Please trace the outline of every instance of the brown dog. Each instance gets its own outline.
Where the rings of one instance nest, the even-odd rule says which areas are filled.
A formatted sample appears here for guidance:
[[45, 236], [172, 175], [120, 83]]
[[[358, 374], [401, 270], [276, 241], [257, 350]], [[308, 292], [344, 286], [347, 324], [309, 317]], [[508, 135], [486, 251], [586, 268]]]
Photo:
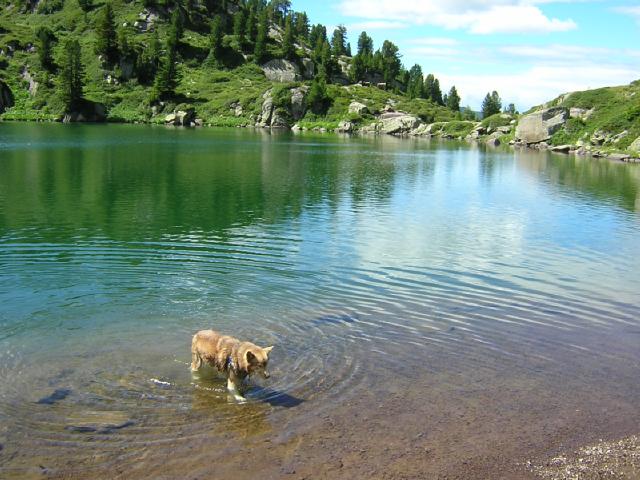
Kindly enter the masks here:
[[260, 373], [265, 379], [270, 376], [267, 370], [268, 356], [273, 347], [262, 348], [250, 342], [241, 342], [235, 338], [221, 334], [212, 330], [203, 330], [194, 334], [192, 342], [192, 357], [191, 370], [194, 372], [200, 369], [205, 362], [218, 370], [227, 375], [227, 387], [237, 400], [244, 400], [239, 391], [243, 380], [253, 374]]

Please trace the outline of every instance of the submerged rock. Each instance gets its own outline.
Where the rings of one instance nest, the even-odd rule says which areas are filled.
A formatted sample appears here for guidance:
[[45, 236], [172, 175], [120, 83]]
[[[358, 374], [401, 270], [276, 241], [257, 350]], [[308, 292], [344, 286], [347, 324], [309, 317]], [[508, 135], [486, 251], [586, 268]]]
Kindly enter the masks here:
[[47, 396], [40, 399], [36, 402], [37, 404], [52, 405], [68, 397], [71, 393], [71, 389], [56, 389], [53, 393]]

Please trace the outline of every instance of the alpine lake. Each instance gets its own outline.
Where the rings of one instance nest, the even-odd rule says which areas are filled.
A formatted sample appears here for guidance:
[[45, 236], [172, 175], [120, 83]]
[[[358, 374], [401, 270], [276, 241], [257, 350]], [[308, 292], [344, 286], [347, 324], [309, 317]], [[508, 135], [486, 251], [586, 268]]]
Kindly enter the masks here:
[[[640, 166], [548, 153], [418, 139], [346, 136], [234, 129], [187, 129], [126, 125], [70, 125], [0, 123], [0, 478], [9, 479], [384, 478], [535, 478], [525, 465], [600, 439], [617, 439], [640, 431]], [[244, 405], [229, 399], [224, 379], [189, 372], [191, 335], [207, 327], [265, 346], [274, 345], [269, 366], [272, 378], [251, 380]]]

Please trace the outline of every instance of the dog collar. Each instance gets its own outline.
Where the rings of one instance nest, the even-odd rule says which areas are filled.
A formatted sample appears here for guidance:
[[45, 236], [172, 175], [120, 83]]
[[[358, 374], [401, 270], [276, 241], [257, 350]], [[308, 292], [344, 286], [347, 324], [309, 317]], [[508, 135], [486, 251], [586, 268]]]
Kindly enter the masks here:
[[230, 354], [227, 358], [225, 367], [229, 369], [235, 370], [235, 369], [231, 355]]

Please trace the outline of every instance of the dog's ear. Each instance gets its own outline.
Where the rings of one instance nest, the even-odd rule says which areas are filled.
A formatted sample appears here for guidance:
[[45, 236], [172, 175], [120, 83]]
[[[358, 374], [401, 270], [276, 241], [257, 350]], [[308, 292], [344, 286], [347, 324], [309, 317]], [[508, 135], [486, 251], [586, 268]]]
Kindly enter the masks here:
[[264, 353], [268, 355], [272, 350], [275, 347], [271, 346], [268, 346], [270, 347], [263, 348]]
[[252, 364], [257, 362], [257, 358], [249, 349], [246, 353], [246, 358], [247, 364]]

